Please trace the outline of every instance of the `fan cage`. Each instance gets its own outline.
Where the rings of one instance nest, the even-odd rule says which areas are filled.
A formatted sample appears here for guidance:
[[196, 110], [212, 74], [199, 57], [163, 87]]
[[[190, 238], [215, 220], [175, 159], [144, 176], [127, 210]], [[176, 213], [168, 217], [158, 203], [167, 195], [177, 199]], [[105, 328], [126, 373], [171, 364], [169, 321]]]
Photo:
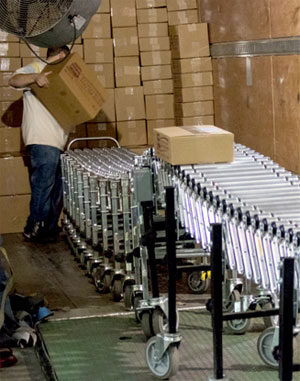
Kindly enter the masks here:
[[47, 31], [56, 25], [69, 10], [74, 0], [0, 0], [0, 29], [16, 35], [20, 37], [33, 37], [41, 34]]

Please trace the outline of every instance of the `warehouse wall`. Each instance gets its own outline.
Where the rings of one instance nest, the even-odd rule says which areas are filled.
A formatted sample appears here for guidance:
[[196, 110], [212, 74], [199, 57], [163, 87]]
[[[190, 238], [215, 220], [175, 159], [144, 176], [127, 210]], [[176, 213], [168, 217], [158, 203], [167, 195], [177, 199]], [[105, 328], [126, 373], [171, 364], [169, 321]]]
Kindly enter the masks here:
[[[215, 124], [235, 133], [235, 140], [269, 156], [281, 165], [294, 172], [300, 173], [300, 56], [291, 52], [288, 56], [283, 50], [273, 55], [271, 51], [266, 55], [256, 54], [245, 57], [232, 56], [213, 59], [214, 96], [215, 104]], [[281, 1], [277, 0], [199, 0], [200, 21], [208, 23], [210, 43], [214, 46], [221, 44], [238, 48], [241, 41], [251, 41], [258, 42], [262, 40], [278, 39], [277, 44], [291, 41], [291, 37], [300, 35], [300, 8], [298, 0]]]

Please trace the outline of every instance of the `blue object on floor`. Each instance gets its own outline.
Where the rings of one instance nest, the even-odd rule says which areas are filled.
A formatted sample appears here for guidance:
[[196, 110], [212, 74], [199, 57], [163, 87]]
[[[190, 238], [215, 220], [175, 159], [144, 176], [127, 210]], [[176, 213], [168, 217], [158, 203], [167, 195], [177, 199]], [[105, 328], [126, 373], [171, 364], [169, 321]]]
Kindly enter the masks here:
[[36, 315], [33, 316], [35, 324], [39, 322], [43, 321], [49, 317], [53, 315], [53, 312], [46, 307], [40, 307]]

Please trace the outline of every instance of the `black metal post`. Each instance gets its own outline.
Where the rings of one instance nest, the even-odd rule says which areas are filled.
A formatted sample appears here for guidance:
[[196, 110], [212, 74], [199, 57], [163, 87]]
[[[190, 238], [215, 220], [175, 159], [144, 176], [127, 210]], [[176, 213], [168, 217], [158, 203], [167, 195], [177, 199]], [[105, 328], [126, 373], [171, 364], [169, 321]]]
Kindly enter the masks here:
[[283, 267], [282, 280], [280, 292], [280, 300], [279, 323], [279, 376], [281, 381], [291, 381], [293, 378], [293, 327], [295, 323], [294, 308], [294, 258], [284, 258], [283, 263]]
[[147, 247], [151, 281], [152, 293], [153, 298], [159, 298], [159, 291], [157, 273], [156, 265], [155, 250], [155, 245], [156, 233], [153, 226], [153, 214], [154, 208], [152, 202], [142, 202], [144, 221], [144, 226], [145, 232], [142, 241], [143, 245]]
[[175, 216], [174, 193], [174, 188], [170, 186], [165, 188], [166, 192], [166, 246], [168, 269], [168, 302], [169, 314], [168, 318], [169, 324], [169, 334], [176, 334], [176, 223]]
[[222, 296], [222, 224], [211, 224], [212, 232], [211, 269], [211, 285], [212, 319], [213, 341], [214, 379], [223, 379], [223, 359], [222, 336], [223, 321], [222, 314], [222, 303], [223, 305]]

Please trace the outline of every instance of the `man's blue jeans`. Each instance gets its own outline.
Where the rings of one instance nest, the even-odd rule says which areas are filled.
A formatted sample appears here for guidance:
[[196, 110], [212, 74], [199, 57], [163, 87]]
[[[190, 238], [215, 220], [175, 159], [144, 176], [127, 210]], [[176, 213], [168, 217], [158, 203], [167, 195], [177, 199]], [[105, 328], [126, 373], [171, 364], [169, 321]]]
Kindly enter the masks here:
[[29, 229], [34, 226], [37, 222], [44, 222], [45, 226], [50, 232], [56, 229], [59, 218], [62, 208], [62, 185], [60, 159], [61, 151], [57, 148], [51, 146], [34, 144], [32, 145], [28, 145], [27, 148], [30, 154], [31, 166], [30, 180], [31, 190], [30, 213], [27, 222], [26, 228]]

